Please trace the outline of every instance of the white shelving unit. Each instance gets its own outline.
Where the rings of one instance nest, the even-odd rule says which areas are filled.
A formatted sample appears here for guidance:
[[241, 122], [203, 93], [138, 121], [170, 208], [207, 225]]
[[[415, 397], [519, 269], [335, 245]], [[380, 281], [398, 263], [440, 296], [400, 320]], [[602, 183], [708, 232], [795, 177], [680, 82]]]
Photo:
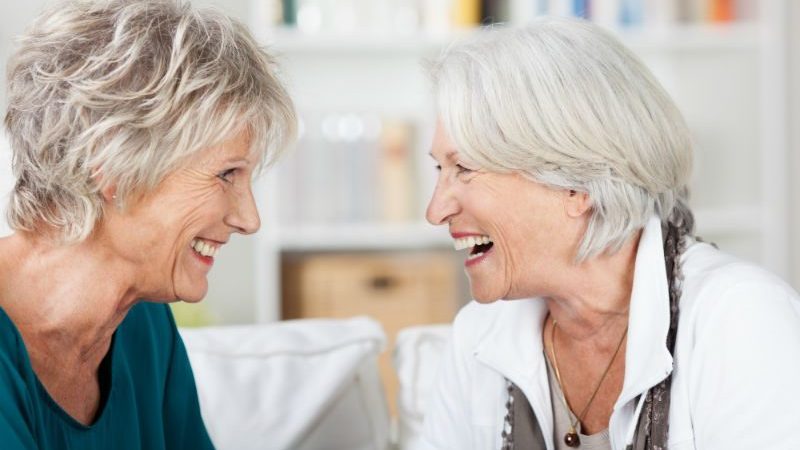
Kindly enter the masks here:
[[[783, 276], [788, 276], [788, 173], [786, 49], [786, 0], [761, 1], [758, 22], [723, 25], [690, 25], [647, 30], [619, 30], [620, 38], [646, 61], [682, 109], [695, 137], [696, 163], [692, 199], [700, 234], [709, 240], [718, 242], [724, 249], [756, 261]], [[434, 120], [427, 82], [420, 61], [441, 51], [448, 43], [469, 31], [432, 35], [421, 33], [393, 34], [306, 35], [290, 29], [265, 30], [252, 23], [258, 37], [278, 56], [299, 111], [368, 111], [416, 117], [420, 124], [426, 124], [417, 152], [424, 156]], [[446, 229], [429, 226], [423, 221], [421, 207], [417, 220], [408, 224], [324, 224], [284, 226], [280, 219], [282, 192], [280, 165], [258, 182], [257, 191], [264, 224], [256, 239], [256, 320], [262, 322], [280, 319], [280, 260], [284, 252], [389, 251], [452, 247]], [[430, 195], [434, 179], [423, 179], [419, 196]]]

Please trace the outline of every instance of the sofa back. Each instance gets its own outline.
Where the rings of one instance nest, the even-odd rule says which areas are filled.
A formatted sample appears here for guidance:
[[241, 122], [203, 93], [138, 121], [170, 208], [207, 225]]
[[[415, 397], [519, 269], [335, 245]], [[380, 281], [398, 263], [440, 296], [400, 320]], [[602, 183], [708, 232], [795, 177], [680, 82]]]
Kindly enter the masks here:
[[324, 319], [306, 319], [258, 325], [181, 329], [195, 376], [202, 414], [211, 438], [219, 450], [275, 449], [308, 450], [385, 450], [389, 445], [389, 421], [388, 410], [377, 368], [376, 360], [385, 343], [385, 336], [379, 324], [372, 319], [361, 317], [346, 320]]

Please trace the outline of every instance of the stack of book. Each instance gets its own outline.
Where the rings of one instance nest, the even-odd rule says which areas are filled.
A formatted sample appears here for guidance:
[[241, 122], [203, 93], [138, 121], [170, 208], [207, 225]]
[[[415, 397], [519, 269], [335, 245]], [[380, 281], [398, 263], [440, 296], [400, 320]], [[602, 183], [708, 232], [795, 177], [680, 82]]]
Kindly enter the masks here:
[[484, 0], [482, 7], [482, 23], [508, 22], [515, 23], [523, 23], [538, 15], [569, 16], [584, 18], [609, 26], [637, 26], [655, 24], [751, 21], [755, 19], [757, 0]]
[[383, 117], [371, 113], [306, 113], [301, 120], [301, 133], [295, 148], [277, 167], [280, 187], [280, 221], [283, 225], [349, 223], [404, 222], [419, 220], [415, 215], [420, 210], [416, 186], [418, 186], [416, 126], [413, 121], [401, 118]]
[[397, 32], [422, 31], [447, 31], [454, 28], [479, 26], [503, 22], [522, 25], [539, 15], [571, 16], [584, 18], [609, 26], [646, 26], [652, 24], [753, 21], [757, 12], [757, 0], [426, 0], [422, 1], [406, 0], [252, 0], [257, 21], [265, 26], [282, 26], [295, 27], [306, 32], [351, 32], [366, 31]]

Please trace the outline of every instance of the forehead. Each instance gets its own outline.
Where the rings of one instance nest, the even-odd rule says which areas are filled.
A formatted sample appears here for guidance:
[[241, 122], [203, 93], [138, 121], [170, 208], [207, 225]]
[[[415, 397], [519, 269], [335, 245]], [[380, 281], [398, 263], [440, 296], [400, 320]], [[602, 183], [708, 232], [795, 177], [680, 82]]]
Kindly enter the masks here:
[[246, 160], [248, 163], [255, 164], [256, 157], [251, 150], [252, 139], [249, 132], [245, 131], [241, 131], [216, 145], [210, 147], [199, 152], [198, 159], [207, 162], [221, 162], [233, 160]]
[[431, 146], [430, 155], [435, 159], [439, 161], [453, 159], [458, 156], [458, 152], [441, 123], [437, 123]]

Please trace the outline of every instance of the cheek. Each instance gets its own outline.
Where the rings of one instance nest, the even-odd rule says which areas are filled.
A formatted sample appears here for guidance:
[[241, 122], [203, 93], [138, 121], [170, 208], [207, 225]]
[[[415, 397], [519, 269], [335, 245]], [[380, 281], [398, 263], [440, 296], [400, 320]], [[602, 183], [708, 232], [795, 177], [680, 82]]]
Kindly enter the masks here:
[[194, 225], [207, 226], [207, 223], [212, 219], [221, 217], [225, 209], [225, 193], [212, 191], [185, 200], [176, 210], [180, 212], [176, 214], [179, 227], [184, 228]]

